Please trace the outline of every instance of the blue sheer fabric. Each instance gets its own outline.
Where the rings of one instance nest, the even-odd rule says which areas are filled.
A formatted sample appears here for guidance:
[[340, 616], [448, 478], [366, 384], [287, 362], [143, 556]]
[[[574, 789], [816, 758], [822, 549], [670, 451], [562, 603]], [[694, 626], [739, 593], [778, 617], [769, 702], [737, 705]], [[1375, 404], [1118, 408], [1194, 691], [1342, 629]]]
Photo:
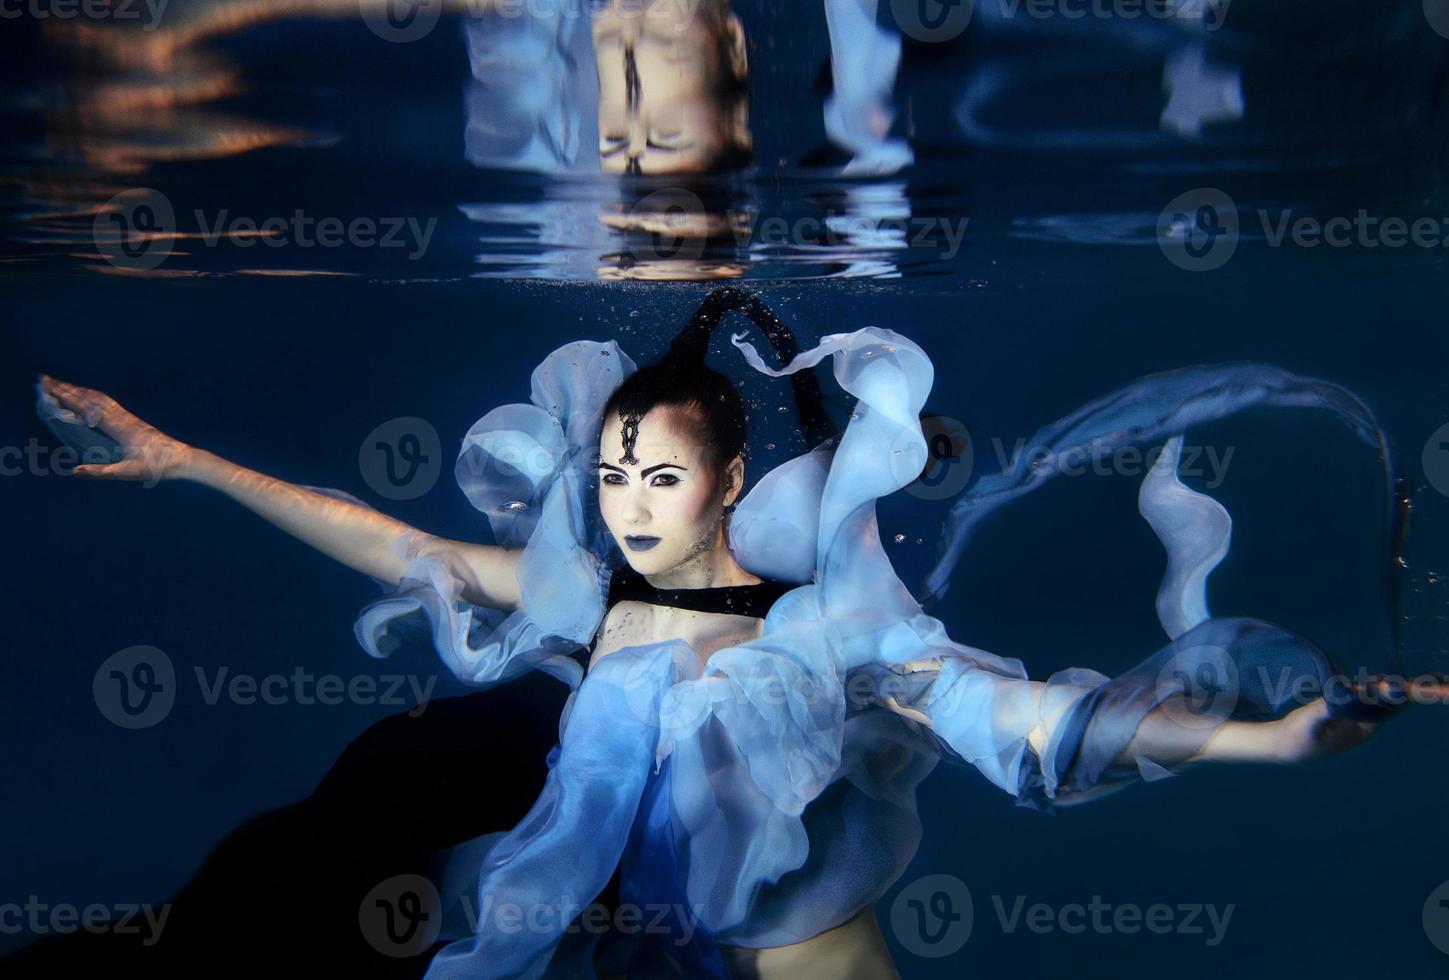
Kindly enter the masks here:
[[[603, 618], [612, 546], [590, 493], [604, 400], [635, 367], [616, 343], [575, 342], [557, 349], [533, 372], [531, 402], [495, 408], [469, 430], [455, 470], [459, 484], [505, 546], [524, 549], [518, 571], [523, 607], [508, 614], [462, 601], [462, 582], [441, 555], [413, 555], [402, 581], [361, 612], [355, 633], [368, 653], [382, 658], [421, 631], [461, 680], [482, 687], [540, 668], [572, 686], [543, 793], [520, 825], [455, 848], [445, 861], [446, 945], [430, 965], [429, 978], [591, 976], [591, 943], [571, 923], [621, 866], [621, 897], [638, 911], [646, 939], [699, 976], [724, 975], [719, 946], [769, 947], [801, 941], [844, 922], [878, 899], [909, 863], [921, 836], [914, 792], [943, 754], [970, 764], [1023, 805], [1051, 809], [1173, 773], [1176, 760], [1123, 755], [1144, 715], [1174, 705], [1189, 741], [1201, 746], [1224, 721], [1280, 718], [1304, 690], [1320, 690], [1336, 667], [1322, 651], [1284, 628], [1248, 617], [1214, 617], [1207, 602], [1206, 579], [1229, 550], [1232, 521], [1221, 504], [1181, 483], [1178, 467], [1183, 429], [1259, 404], [1326, 407], [1387, 456], [1386, 437], [1369, 411], [1346, 390], [1262, 364], [1197, 367], [1141, 378], [1040, 431], [1022, 458], [1039, 463], [981, 477], [956, 500], [924, 595], [941, 595], [974, 527], [998, 507], [1033, 490], [1087, 452], [1161, 440], [1163, 449], [1139, 487], [1139, 508], [1169, 557], [1155, 606], [1168, 642], [1117, 677], [1075, 667], [1032, 682], [1021, 661], [954, 641], [897, 577], [881, 542], [874, 503], [918, 478], [928, 457], [919, 419], [933, 382], [933, 364], [919, 346], [893, 330], [871, 327], [827, 337], [780, 369], [768, 367], [742, 333], [732, 339], [751, 368], [781, 376], [830, 360], [836, 382], [858, 401], [842, 437], [774, 468], [738, 503], [729, 542], [740, 565], [758, 575], [799, 584], [772, 607], [758, 639], [716, 651], [703, 665], [682, 639], [629, 647], [600, 658], [585, 675], [569, 654], [590, 643]], [[42, 414], [62, 438], [85, 421], [65, 418], [41, 401]]]
[[[459, 584], [439, 557], [417, 558], [401, 586], [363, 612], [357, 633], [367, 651], [382, 656], [399, 621], [421, 610], [444, 661], [470, 684], [494, 684], [530, 667], [548, 670], [574, 686], [545, 790], [528, 818], [487, 848], [459, 848], [450, 868], [477, 908], [504, 900], [526, 909], [566, 909], [591, 902], [621, 858], [624, 901], [675, 913], [653, 936], [698, 975], [721, 974], [718, 944], [763, 948], [800, 941], [836, 926], [877, 900], [906, 867], [920, 839], [914, 791], [944, 752], [970, 763], [1025, 805], [1050, 808], [1172, 773], [1173, 760], [1120, 759], [1144, 715], [1207, 676], [1226, 680], [1217, 699], [1183, 718], [1201, 745], [1223, 721], [1281, 717], [1299, 681], [1321, 685], [1334, 668], [1326, 654], [1281, 627], [1250, 618], [1211, 616], [1205, 580], [1228, 551], [1232, 520], [1221, 504], [1181, 483], [1177, 466], [1184, 428], [1258, 404], [1321, 406], [1341, 415], [1363, 439], [1383, 448], [1384, 435], [1366, 408], [1345, 390], [1261, 364], [1198, 367], [1140, 379], [1043, 430], [1031, 441], [1039, 464], [981, 478], [956, 501], [926, 593], [940, 595], [974, 525], [995, 508], [1034, 489], [1082, 452], [1163, 440], [1162, 451], [1142, 482], [1138, 505], [1169, 555], [1156, 609], [1169, 643], [1117, 678], [1079, 667], [1031, 682], [1021, 661], [955, 642], [898, 578], [881, 543], [874, 502], [915, 480], [928, 458], [919, 421], [934, 375], [923, 349], [894, 331], [872, 327], [832, 336], [775, 370], [739, 334], [732, 339], [751, 368], [786, 375], [830, 359], [837, 383], [858, 402], [843, 436], [768, 472], [737, 506], [729, 541], [740, 565], [758, 575], [800, 584], [772, 607], [760, 638], [715, 652], [702, 668], [683, 640], [623, 649], [600, 659], [583, 679], [562, 652], [587, 644], [602, 620], [610, 544], [585, 496], [603, 400], [634, 367], [616, 344], [573, 343], [554, 352], [534, 373], [532, 404], [497, 408], [470, 430], [457, 466], [458, 481], [504, 544], [525, 549], [519, 573], [525, 608], [507, 616], [462, 603]], [[429, 977], [579, 975], [587, 958], [548, 962], [569, 921], [561, 913], [521, 935], [486, 919], [435, 959]], [[1047, 717], [1057, 719], [1038, 754], [1028, 737]]]

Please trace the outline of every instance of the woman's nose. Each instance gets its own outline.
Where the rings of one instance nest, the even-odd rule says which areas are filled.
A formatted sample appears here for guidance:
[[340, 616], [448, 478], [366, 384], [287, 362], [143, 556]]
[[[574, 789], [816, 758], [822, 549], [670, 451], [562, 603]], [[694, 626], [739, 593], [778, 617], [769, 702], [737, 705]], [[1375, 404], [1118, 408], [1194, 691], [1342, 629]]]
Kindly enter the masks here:
[[624, 520], [631, 525], [645, 524], [649, 520], [650, 514], [642, 499], [637, 496], [631, 496], [625, 503], [622, 513]]
[[647, 148], [648, 134], [648, 128], [641, 116], [636, 112], [630, 112], [627, 124], [627, 147], [626, 154], [629, 161], [628, 165], [631, 172], [638, 173], [640, 160]]

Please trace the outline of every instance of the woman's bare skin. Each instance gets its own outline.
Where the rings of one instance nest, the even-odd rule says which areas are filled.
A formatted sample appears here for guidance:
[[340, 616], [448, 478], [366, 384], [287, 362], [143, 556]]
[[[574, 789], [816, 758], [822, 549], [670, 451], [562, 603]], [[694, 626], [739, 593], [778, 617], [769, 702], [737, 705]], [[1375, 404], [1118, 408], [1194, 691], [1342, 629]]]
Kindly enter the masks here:
[[[353, 569], [396, 584], [414, 556], [440, 555], [464, 584], [461, 597], [470, 602], [506, 610], [516, 609], [521, 601], [515, 570], [522, 551], [441, 538], [367, 508], [249, 470], [171, 437], [136, 417], [105, 393], [41, 375], [42, 386], [64, 406], [119, 442], [125, 457], [116, 463], [78, 465], [75, 476], [100, 480], [188, 480], [213, 487], [290, 534]], [[1203, 743], [1160, 708], [1146, 716], [1121, 759], [1145, 755], [1165, 765], [1206, 761], [1296, 763], [1338, 753], [1371, 737], [1381, 725], [1332, 717], [1323, 698], [1316, 698], [1274, 722], [1225, 722]], [[865, 909], [850, 921], [801, 943], [766, 949], [723, 947], [733, 975], [768, 980], [897, 976], [872, 909]], [[682, 637], [706, 660], [716, 651], [760, 636], [763, 620], [661, 607], [630, 601], [616, 604], [605, 617], [593, 659], [627, 646]], [[712, 550], [691, 557], [692, 567], [661, 586], [699, 587], [693, 578], [703, 576], [706, 584], [745, 584], [761, 581], [736, 563], [721, 529], [716, 528]], [[1442, 676], [1413, 683], [1410, 704], [1449, 704], [1449, 685]], [[1028, 739], [1040, 754], [1065, 712], [1065, 703], [1054, 712], [1042, 712]], [[720, 493], [721, 507], [738, 493], [743, 472], [733, 465]], [[924, 714], [885, 700], [881, 705], [921, 724], [930, 724]], [[618, 512], [636, 520], [637, 505], [629, 504]], [[1038, 699], [1047, 685], [1025, 681]], [[1387, 680], [1376, 678], [1377, 694], [1387, 693]], [[929, 671], [933, 663], [905, 665]]]

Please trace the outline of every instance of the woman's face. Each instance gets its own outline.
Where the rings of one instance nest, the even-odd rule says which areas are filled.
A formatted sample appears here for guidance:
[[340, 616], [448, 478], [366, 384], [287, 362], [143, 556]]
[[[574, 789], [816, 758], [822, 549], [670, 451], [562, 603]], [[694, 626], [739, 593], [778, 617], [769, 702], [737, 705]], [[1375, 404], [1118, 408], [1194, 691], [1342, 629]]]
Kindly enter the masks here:
[[742, 482], [743, 463], [738, 457], [723, 475], [715, 473], [705, 447], [694, 437], [680, 408], [658, 405], [639, 420], [631, 461], [625, 463], [624, 425], [616, 414], [605, 418], [601, 435], [599, 474], [599, 505], [604, 520], [630, 565], [644, 575], [662, 573], [709, 552], [718, 542], [724, 506], [734, 502]]
[[729, 145], [748, 140], [747, 124], [731, 101], [718, 95], [722, 78], [743, 78], [746, 72], [745, 40], [738, 18], [730, 12], [721, 18], [704, 15], [699, 0], [649, 0], [641, 5], [615, 1], [596, 13], [592, 26], [599, 86], [600, 165], [605, 172], [674, 173], [710, 171]]

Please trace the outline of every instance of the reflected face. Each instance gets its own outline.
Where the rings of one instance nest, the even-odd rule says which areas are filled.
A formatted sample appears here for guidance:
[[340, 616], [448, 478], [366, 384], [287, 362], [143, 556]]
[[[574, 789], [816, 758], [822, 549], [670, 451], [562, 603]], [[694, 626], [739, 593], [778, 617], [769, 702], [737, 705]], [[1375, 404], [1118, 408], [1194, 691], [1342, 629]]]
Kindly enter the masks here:
[[737, 139], [741, 123], [731, 99], [720, 96], [720, 80], [743, 76], [743, 40], [738, 19], [730, 13], [721, 21], [698, 7], [716, 0], [646, 0], [639, 4], [612, 3], [594, 19], [593, 35], [599, 79], [599, 127], [602, 170], [614, 173], [678, 173], [707, 171]]
[[614, 415], [605, 419], [600, 443], [599, 502], [602, 517], [630, 565], [643, 575], [665, 572], [710, 552], [720, 540], [724, 506], [734, 501], [742, 472], [717, 475], [705, 447], [695, 439], [681, 410], [670, 406], [657, 406], [637, 421], [637, 432]]

